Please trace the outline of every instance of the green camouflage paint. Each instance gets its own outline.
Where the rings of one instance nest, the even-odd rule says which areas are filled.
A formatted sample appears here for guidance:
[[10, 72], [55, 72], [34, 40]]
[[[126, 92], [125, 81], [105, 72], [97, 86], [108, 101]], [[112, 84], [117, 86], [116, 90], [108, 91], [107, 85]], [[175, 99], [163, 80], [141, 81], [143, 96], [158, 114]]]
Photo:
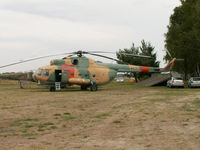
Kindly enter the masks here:
[[[59, 59], [53, 60], [50, 62], [50, 66], [41, 67], [39, 68], [42, 73], [40, 74], [38, 73], [34, 76], [36, 76], [37, 81], [44, 85], [50, 86], [55, 84], [56, 80], [56, 70], [60, 71], [61, 75], [61, 80], [59, 81], [63, 84], [68, 84], [70, 85], [75, 84], [82, 85], [86, 85], [90, 86], [90, 85], [94, 84], [98, 85], [105, 84], [111, 81], [116, 77], [118, 71], [119, 72], [149, 72], [151, 73], [166, 72], [170, 70], [174, 64], [175, 58], [164, 68], [153, 67], [143, 66], [127, 65], [121, 64], [117, 64], [103, 63], [97, 62], [92, 59], [83, 56], [81, 57], [67, 57], [64, 59]], [[49, 73], [45, 77], [45, 71]]]

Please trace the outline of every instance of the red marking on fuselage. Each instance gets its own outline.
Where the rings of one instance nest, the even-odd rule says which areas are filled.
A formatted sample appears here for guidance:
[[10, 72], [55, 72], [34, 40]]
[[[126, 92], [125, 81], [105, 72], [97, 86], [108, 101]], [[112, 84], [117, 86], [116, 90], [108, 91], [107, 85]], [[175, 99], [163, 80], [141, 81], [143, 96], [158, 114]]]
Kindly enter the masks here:
[[149, 67], [146, 67], [142, 66], [141, 71], [142, 72], [149, 72]]
[[69, 65], [63, 64], [62, 67], [62, 71], [68, 71], [69, 75], [69, 78], [74, 78], [74, 65]]

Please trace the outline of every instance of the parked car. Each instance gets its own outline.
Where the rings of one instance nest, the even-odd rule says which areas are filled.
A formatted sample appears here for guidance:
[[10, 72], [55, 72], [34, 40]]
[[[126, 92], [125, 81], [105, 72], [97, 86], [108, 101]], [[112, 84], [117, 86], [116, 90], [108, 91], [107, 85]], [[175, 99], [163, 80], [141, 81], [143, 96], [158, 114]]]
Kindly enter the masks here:
[[119, 82], [124, 82], [124, 78], [122, 77], [118, 77], [116, 81]]
[[178, 77], [171, 77], [171, 79], [167, 81], [167, 87], [171, 87], [169, 88], [176, 87], [180, 87], [184, 88], [184, 80], [182, 78]]
[[191, 77], [188, 81], [188, 87], [192, 88], [193, 87], [200, 87], [200, 77]]
[[116, 81], [119, 82], [124, 82], [124, 77], [125, 73], [121, 72], [119, 72], [117, 73], [117, 77]]

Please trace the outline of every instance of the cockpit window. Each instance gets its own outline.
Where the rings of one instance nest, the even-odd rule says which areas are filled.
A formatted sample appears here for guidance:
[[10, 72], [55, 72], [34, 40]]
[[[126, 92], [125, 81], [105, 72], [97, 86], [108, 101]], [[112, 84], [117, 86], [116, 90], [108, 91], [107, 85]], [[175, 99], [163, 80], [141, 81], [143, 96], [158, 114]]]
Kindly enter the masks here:
[[38, 69], [37, 71], [37, 75], [40, 76], [49, 76], [49, 70]]
[[43, 73], [44, 76], [49, 76], [49, 70], [44, 70]]
[[41, 76], [42, 74], [42, 70], [40, 69], [37, 70], [37, 75]]

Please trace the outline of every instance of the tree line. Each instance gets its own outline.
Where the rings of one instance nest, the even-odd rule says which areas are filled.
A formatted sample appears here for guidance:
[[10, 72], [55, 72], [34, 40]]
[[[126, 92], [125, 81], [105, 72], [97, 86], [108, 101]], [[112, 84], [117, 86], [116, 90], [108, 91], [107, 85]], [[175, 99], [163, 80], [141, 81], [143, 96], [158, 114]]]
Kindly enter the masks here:
[[[200, 76], [200, 0], [181, 0], [181, 5], [175, 8], [173, 13], [169, 19], [169, 25], [167, 26], [168, 30], [165, 34], [165, 39], [166, 47], [169, 52], [164, 57], [164, 61], [168, 62], [172, 59], [171, 56], [178, 59], [182, 59], [184, 61], [176, 61], [175, 65], [173, 70], [183, 74], [186, 79], [191, 76]], [[154, 48], [149, 42], [141, 41], [141, 46], [136, 47], [134, 43], [132, 44], [131, 48], [127, 49], [119, 50], [117, 53], [117, 58], [122, 61], [126, 63], [137, 65], [142, 65], [147, 66], [158, 67], [160, 62], [156, 61], [156, 53], [154, 52]], [[143, 58], [124, 55], [124, 53], [139, 55], [147, 55], [152, 57], [152, 59]]]
[[[122, 50], [120, 49], [116, 54], [118, 59], [122, 62], [130, 64], [144, 66], [159, 67], [160, 62], [158, 61], [157, 60], [157, 56], [155, 51], [155, 47], [152, 46], [150, 42], [147, 42], [143, 40], [141, 42], [141, 46], [138, 47], [137, 48], [133, 42], [132, 45], [130, 48], [126, 48]], [[134, 75], [137, 81], [138, 78], [143, 78], [150, 75], [149, 73], [135, 73]], [[133, 54], [137, 56], [148, 56], [151, 58], [139, 57], [135, 57], [131, 55], [126, 55], [129, 54]]]
[[[166, 46], [169, 52], [171, 53], [172, 57], [180, 58], [184, 59], [184, 61], [178, 62], [177, 61], [175, 67], [174, 65], [174, 70], [184, 74], [186, 79], [190, 76], [200, 76], [200, 0], [181, 0], [181, 4], [180, 6], [175, 8], [173, 13], [170, 18], [170, 22], [168, 26], [168, 31], [165, 35], [166, 39]], [[164, 58], [167, 61], [171, 59], [168, 53]]]

